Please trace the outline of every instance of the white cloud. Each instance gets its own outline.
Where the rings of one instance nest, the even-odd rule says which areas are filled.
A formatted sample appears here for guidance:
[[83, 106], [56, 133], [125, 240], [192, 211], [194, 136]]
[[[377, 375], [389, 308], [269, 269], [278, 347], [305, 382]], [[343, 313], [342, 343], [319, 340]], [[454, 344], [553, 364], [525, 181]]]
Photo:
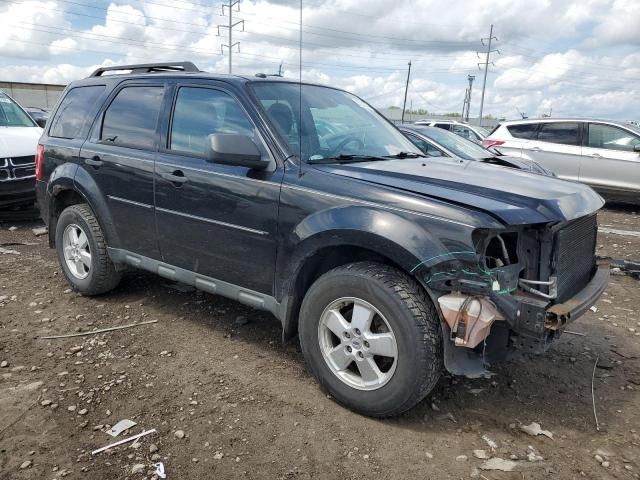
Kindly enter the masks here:
[[4, 2], [0, 5], [0, 50], [0, 56], [4, 56], [22, 59], [46, 59], [49, 54], [48, 45], [58, 37], [47, 32], [49, 25], [54, 27], [67, 26], [68, 22], [64, 17], [62, 10], [56, 1], [31, 1], [8, 4]]
[[[460, 111], [468, 74], [476, 75], [471, 112], [478, 112], [482, 74], [476, 64], [483, 61], [479, 39], [487, 35], [489, 23], [494, 23], [501, 55], [493, 54], [487, 89], [485, 112], [510, 117], [525, 109], [530, 115], [553, 108], [558, 111], [591, 112], [600, 116], [637, 117], [640, 56], [632, 47], [640, 43], [640, 2], [636, 0], [495, 0], [489, 3], [465, 0], [443, 4], [438, 0], [368, 0], [315, 0], [305, 3], [304, 22], [303, 79], [347, 88], [379, 107], [402, 104], [408, 60], [412, 60], [412, 77], [408, 98], [414, 106], [436, 111]], [[227, 72], [227, 51], [221, 56], [220, 45], [227, 42], [225, 28], [218, 33], [217, 25], [229, 22], [208, 0], [192, 0], [188, 2], [116, 0], [110, 3], [95, 3], [90, 15], [103, 15], [103, 19], [82, 18], [83, 29], [76, 26], [80, 19], [64, 10], [79, 11], [58, 0], [36, 0], [12, 4], [0, 4], [0, 52], [3, 77], [18, 80], [65, 82], [84, 76], [93, 68], [85, 65], [104, 62], [131, 63], [190, 59], [207, 72]], [[246, 32], [234, 31], [234, 41], [240, 41], [240, 54], [234, 53], [234, 73], [275, 73], [282, 61], [286, 77], [299, 78], [298, 3], [288, 0], [243, 0], [240, 12], [234, 12], [234, 19], [246, 19]]]

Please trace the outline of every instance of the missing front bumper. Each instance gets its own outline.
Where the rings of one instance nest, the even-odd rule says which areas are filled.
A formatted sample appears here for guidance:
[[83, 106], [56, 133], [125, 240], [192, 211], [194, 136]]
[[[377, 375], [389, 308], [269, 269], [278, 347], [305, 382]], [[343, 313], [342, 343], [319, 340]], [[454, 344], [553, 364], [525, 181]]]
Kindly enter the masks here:
[[609, 263], [599, 263], [596, 272], [589, 283], [583, 289], [570, 299], [560, 304], [554, 305], [547, 309], [544, 326], [548, 329], [553, 330], [560, 330], [567, 324], [577, 319], [595, 304], [606, 288], [608, 284], [609, 274]]

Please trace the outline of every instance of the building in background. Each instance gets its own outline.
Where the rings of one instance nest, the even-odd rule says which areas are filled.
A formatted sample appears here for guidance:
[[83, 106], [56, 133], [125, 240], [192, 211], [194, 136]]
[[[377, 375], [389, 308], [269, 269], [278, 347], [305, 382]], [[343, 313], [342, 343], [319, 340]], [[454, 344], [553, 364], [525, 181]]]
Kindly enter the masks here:
[[64, 89], [65, 85], [52, 84], [30, 83], [6, 81], [0, 81], [0, 89], [10, 96], [23, 107], [35, 107], [50, 110], [54, 107], [60, 95]]

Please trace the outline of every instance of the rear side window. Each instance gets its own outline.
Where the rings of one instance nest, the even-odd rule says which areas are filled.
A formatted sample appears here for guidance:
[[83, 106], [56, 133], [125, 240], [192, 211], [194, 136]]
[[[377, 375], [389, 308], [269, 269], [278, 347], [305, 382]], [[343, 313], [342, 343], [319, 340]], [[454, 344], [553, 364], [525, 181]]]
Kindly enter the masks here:
[[578, 123], [570, 122], [555, 122], [553, 123], [543, 123], [538, 133], [537, 140], [552, 143], [568, 145], [578, 145]]
[[164, 94], [164, 86], [132, 86], [123, 88], [117, 95], [105, 112], [100, 137], [101, 142], [126, 147], [141, 149], [154, 149], [156, 137], [156, 126]]
[[445, 130], [450, 130], [451, 128], [451, 124], [445, 123], [435, 123], [434, 126]]
[[87, 134], [93, 119], [93, 114], [97, 110], [96, 101], [105, 89], [105, 85], [94, 85], [96, 86], [77, 87], [70, 90], [62, 101], [51, 123], [49, 135], [55, 137], [71, 139], [78, 138], [84, 138]]
[[[535, 123], [526, 123], [528, 124], [512, 125], [506, 127], [512, 137], [522, 139], [535, 139], [536, 134], [539, 124]], [[496, 131], [499, 126], [491, 133]]]

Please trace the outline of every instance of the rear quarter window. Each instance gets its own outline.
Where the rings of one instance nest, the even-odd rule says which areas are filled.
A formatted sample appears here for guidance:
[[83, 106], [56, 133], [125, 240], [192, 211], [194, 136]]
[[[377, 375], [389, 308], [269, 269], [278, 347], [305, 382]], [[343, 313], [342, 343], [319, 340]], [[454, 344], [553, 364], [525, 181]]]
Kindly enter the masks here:
[[539, 124], [535, 123], [526, 123], [528, 124], [512, 125], [506, 127], [512, 137], [520, 139], [535, 139], [536, 135]]
[[97, 101], [106, 88], [104, 85], [92, 85], [94, 86], [76, 87], [69, 90], [58, 108], [54, 117], [51, 122], [51, 126], [49, 132], [49, 136], [54, 137], [71, 139], [78, 138], [83, 138], [87, 136], [94, 115], [98, 108]]

